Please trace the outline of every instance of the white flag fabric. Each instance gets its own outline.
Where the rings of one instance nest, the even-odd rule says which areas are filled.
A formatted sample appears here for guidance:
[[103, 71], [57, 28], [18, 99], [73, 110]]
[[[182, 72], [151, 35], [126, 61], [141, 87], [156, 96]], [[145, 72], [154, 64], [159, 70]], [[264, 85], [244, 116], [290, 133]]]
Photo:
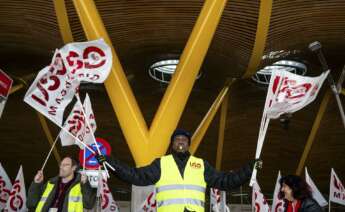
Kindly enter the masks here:
[[281, 178], [281, 174], [280, 171], [279, 171], [276, 182], [273, 196], [272, 209], [273, 212], [284, 212], [284, 200], [279, 198], [280, 187], [281, 187], [279, 182]]
[[256, 180], [253, 184], [252, 189], [252, 207], [253, 207], [255, 212], [269, 212], [271, 211], [268, 204], [266, 199], [261, 191], [260, 187], [257, 182]]
[[100, 189], [102, 202], [101, 205], [101, 211], [104, 212], [119, 212], [119, 208], [113, 197], [111, 192], [108, 186], [107, 179], [102, 177], [101, 190]]
[[226, 192], [215, 188], [211, 188], [210, 191], [210, 211], [217, 212], [225, 212], [230, 211], [226, 204]]
[[11, 191], [12, 187], [11, 181], [10, 180], [6, 172], [0, 162], [0, 211], [5, 207]]
[[[316, 77], [307, 77], [294, 74], [287, 71], [281, 70], [272, 70], [271, 76], [266, 98], [265, 105], [261, 121], [256, 151], [255, 158], [260, 158], [261, 153], [263, 146], [265, 137], [268, 127], [270, 119], [277, 119], [281, 115], [287, 113], [292, 113], [296, 111], [301, 109], [312, 102], [316, 98], [319, 91], [324, 81], [329, 73], [329, 71], [323, 72], [320, 76]], [[250, 182], [250, 186], [252, 186], [256, 179], [257, 170], [254, 168]]]
[[305, 170], [305, 179], [310, 188], [312, 193], [312, 197], [316, 200], [321, 207], [328, 205], [327, 201], [325, 199], [322, 195], [309, 175], [309, 174], [306, 167]]
[[343, 205], [345, 205], [345, 189], [342, 183], [336, 174], [333, 168], [332, 168], [331, 172], [330, 185], [330, 192], [329, 197], [331, 202], [334, 202]]
[[79, 86], [79, 82], [75, 79], [71, 78], [62, 60], [61, 55], [56, 49], [51, 65], [44, 68], [39, 72], [36, 78], [26, 93], [24, 99], [25, 102], [59, 126], [62, 126], [63, 120], [63, 114], [66, 107], [72, 100], [78, 86]]
[[151, 191], [145, 200], [141, 205], [137, 211], [138, 212], [143, 212], [141, 211], [148, 212], [156, 212], [157, 208], [156, 198], [155, 191], [152, 192]]
[[[59, 134], [61, 141], [61, 146], [66, 146], [76, 144], [82, 149], [85, 147], [74, 139], [76, 138], [80, 141], [88, 145], [93, 144], [93, 134], [96, 130], [97, 126], [96, 125], [95, 117], [93, 112], [90, 99], [87, 93], [83, 105], [83, 110], [81, 107], [81, 103], [77, 101], [74, 106], [70, 114], [66, 120], [64, 125]], [[88, 118], [88, 122], [92, 130], [91, 131], [87, 124], [86, 117]], [[65, 131], [69, 131], [75, 138], [70, 135], [70, 134]], [[86, 115], [85, 117], [83, 111], [84, 110]]]
[[91, 41], [85, 42], [78, 42], [67, 44], [62, 48], [60, 50], [62, 57], [67, 69], [70, 73], [80, 81], [90, 82], [95, 83], [103, 83], [109, 74], [112, 66], [112, 52], [110, 47], [105, 43], [103, 39]]
[[287, 71], [279, 70], [273, 70], [271, 76], [270, 85], [272, 84], [271, 88], [267, 91], [272, 94], [269, 95], [271, 98], [267, 100], [269, 104], [266, 112], [268, 118], [274, 119], [279, 118], [280, 115], [287, 113], [292, 113], [301, 109], [312, 102], [316, 98], [319, 91], [324, 81], [329, 73], [329, 71], [323, 72], [320, 76], [316, 77], [310, 77], [302, 76], [291, 73]]
[[23, 171], [22, 167], [21, 165], [16, 178], [16, 179], [11, 190], [10, 195], [6, 204], [6, 206], [4, 210], [6, 212], [25, 212], [27, 211], [26, 204], [26, 191], [25, 187]]

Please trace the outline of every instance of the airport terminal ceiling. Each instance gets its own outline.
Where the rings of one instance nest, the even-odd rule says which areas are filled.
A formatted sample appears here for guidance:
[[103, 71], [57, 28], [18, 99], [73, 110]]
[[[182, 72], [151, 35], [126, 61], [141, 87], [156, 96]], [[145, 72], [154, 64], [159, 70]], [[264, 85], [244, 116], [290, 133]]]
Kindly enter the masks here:
[[[345, 1], [341, 0], [316, 1], [312, 0], [273, 0], [271, 4], [271, 14], [260, 7], [261, 1], [229, 0], [227, 4], [200, 71], [200, 78], [196, 81], [178, 126], [194, 132], [229, 77], [237, 79], [230, 89], [223, 153], [222, 170], [236, 169], [254, 157], [262, 112], [266, 94], [265, 87], [254, 81], [247, 75], [255, 43], [264, 42], [263, 54], [255, 56], [262, 58], [256, 71], [279, 60], [292, 60], [305, 64], [308, 76], [316, 76], [322, 72], [317, 56], [308, 50], [308, 45], [314, 41], [320, 41], [325, 56], [336, 81], [344, 65], [345, 51]], [[148, 126], [149, 127], [168, 84], [153, 80], [149, 74], [149, 67], [155, 62], [166, 59], [178, 59], [183, 50], [204, 2], [203, 0], [95, 0], [96, 5]], [[39, 0], [1, 0], [0, 5], [0, 68], [14, 78], [14, 85], [22, 84], [22, 79], [38, 71], [50, 62], [54, 50], [64, 45], [59, 29], [53, 1]], [[25, 179], [29, 184], [50, 148], [35, 111], [22, 101], [27, 88], [23, 88], [10, 95], [0, 122], [0, 161], [11, 176], [15, 176], [20, 164], [24, 167]], [[269, 127], [262, 155], [264, 164], [258, 178], [264, 193], [272, 193], [278, 170], [285, 174], [295, 172], [323, 98], [329, 87], [326, 82], [316, 101], [304, 109], [293, 114], [288, 124], [283, 124], [278, 120], [273, 120]], [[331, 96], [306, 163], [310, 173], [322, 192], [328, 193], [329, 177], [330, 171], [333, 166], [341, 179], [345, 179], [345, 133], [334, 96]], [[120, 127], [104, 86], [86, 84], [80, 89], [83, 97], [87, 91], [90, 95], [98, 127], [95, 135], [109, 141], [112, 147], [114, 156], [133, 166], [135, 164]], [[196, 153], [215, 166], [219, 124], [219, 112], [209, 128]], [[66, 0], [66, 6], [74, 40], [79, 41], [87, 41], [72, 1]], [[54, 176], [57, 172], [57, 164], [52, 156], [46, 169], [46, 176]], [[58, 144], [58, 152], [62, 155], [73, 154], [77, 156], [78, 151], [77, 147], [62, 147]], [[128, 185], [112, 179], [111, 187], [115, 188], [130, 189]], [[49, 126], [54, 137], [58, 134], [59, 129], [50, 122]], [[269, 27], [267, 36], [257, 34], [261, 28]], [[269, 22], [265, 24], [258, 24], [261, 18], [268, 18]], [[341, 96], [344, 105], [345, 96]]]

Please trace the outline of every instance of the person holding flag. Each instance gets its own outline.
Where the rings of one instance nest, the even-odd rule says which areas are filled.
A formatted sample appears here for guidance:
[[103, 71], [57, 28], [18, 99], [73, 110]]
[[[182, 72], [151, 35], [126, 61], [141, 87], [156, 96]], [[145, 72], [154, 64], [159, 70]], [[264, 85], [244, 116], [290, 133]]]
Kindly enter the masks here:
[[155, 160], [148, 166], [137, 168], [132, 168], [115, 159], [101, 155], [96, 156], [99, 163], [108, 162], [115, 168], [114, 174], [122, 180], [134, 185], [141, 186], [155, 185], [156, 192], [157, 212], [172, 211], [180, 212], [187, 211], [193, 211], [200, 212], [205, 211], [205, 197], [206, 185], [222, 190], [227, 190], [234, 189], [242, 185], [249, 180], [254, 166], [260, 169], [262, 164], [261, 160], [254, 160], [249, 163], [236, 172], [221, 172], [217, 171], [206, 161], [190, 154], [188, 150], [190, 145], [191, 137], [190, 133], [181, 129], [176, 129], [171, 136], [172, 148], [172, 153]]
[[92, 209], [96, 200], [96, 189], [92, 188], [85, 174], [81, 174], [77, 173], [79, 165], [77, 161], [68, 155], [60, 163], [59, 175], [48, 180], [46, 184], [43, 183], [44, 177], [43, 173], [40, 169], [34, 178], [34, 180], [30, 186], [28, 193], [27, 207], [38, 212], [44, 211], [48, 212], [82, 212], [83, 208]]
[[308, 185], [305, 180], [298, 176], [294, 175], [288, 175], [281, 178], [279, 182], [280, 182], [280, 189], [279, 198], [284, 198], [284, 212], [321, 212], [323, 211], [321, 207], [317, 202], [317, 201], [312, 198], [312, 193]]

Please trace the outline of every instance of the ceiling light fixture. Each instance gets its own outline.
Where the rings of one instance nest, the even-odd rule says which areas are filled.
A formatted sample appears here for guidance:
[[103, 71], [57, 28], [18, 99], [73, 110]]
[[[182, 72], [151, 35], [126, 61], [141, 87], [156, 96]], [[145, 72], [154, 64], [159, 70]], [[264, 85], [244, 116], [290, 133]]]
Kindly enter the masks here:
[[307, 67], [304, 63], [291, 60], [281, 60], [276, 62], [271, 65], [267, 66], [260, 70], [254, 75], [252, 76], [252, 80], [260, 84], [264, 85], [268, 85], [269, 83], [272, 70], [283, 70], [288, 71], [295, 74], [301, 75], [305, 75], [307, 72]]
[[[151, 78], [162, 83], [169, 83], [174, 73], [179, 62], [179, 60], [177, 59], [170, 59], [168, 60], [163, 60], [156, 62], [150, 66], [149, 70], [149, 74]], [[199, 79], [201, 75], [201, 73], [200, 71], [196, 79]]]

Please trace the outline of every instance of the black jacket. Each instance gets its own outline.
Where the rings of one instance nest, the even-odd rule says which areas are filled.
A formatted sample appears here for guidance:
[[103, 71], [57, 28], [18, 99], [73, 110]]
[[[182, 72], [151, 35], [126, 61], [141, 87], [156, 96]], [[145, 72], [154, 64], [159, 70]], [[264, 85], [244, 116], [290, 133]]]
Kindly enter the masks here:
[[[38, 183], [32, 182], [29, 188], [28, 192], [28, 196], [26, 204], [29, 210], [33, 212], [36, 208], [47, 185], [47, 182], [45, 185], [42, 181], [42, 183]], [[88, 180], [85, 184], [81, 184], [81, 189], [83, 197], [83, 207], [87, 209], [92, 209], [95, 203], [96, 199], [96, 189], [93, 189], [90, 184]], [[42, 209], [42, 211], [48, 211], [50, 206], [52, 203], [54, 196], [56, 192], [57, 188], [56, 184], [59, 182], [59, 177], [55, 177], [50, 179], [49, 180], [50, 183], [54, 184], [53, 190], [52, 190], [45, 203]], [[70, 186], [66, 192], [65, 200], [63, 204], [63, 208], [62, 211], [64, 212], [68, 212], [67, 208], [68, 196], [69, 192], [76, 184], [80, 182], [80, 174], [77, 174]]]
[[[115, 169], [115, 175], [125, 182], [139, 186], [146, 186], [155, 184], [160, 179], [161, 171], [160, 162], [160, 158], [156, 159], [149, 165], [142, 167], [138, 168], [134, 168], [130, 167], [116, 159], [114, 159], [107, 157], [107, 162], [111, 164]], [[205, 166], [204, 177], [206, 182], [209, 187], [216, 188], [222, 190], [230, 190], [236, 188], [240, 186], [250, 179], [252, 173], [252, 169], [254, 162], [242, 167], [241, 169], [235, 172], [228, 172], [218, 171], [213, 168], [207, 161], [204, 161], [204, 168]], [[189, 158], [190, 154], [185, 155], [172, 154], [180, 172], [181, 176], [183, 177], [184, 172], [186, 164]]]
[[[299, 212], [322, 212], [324, 211], [318, 203], [312, 198], [307, 198], [302, 200], [301, 207], [298, 211]], [[286, 212], [287, 211], [288, 201], [285, 201], [284, 207], [284, 211]]]

